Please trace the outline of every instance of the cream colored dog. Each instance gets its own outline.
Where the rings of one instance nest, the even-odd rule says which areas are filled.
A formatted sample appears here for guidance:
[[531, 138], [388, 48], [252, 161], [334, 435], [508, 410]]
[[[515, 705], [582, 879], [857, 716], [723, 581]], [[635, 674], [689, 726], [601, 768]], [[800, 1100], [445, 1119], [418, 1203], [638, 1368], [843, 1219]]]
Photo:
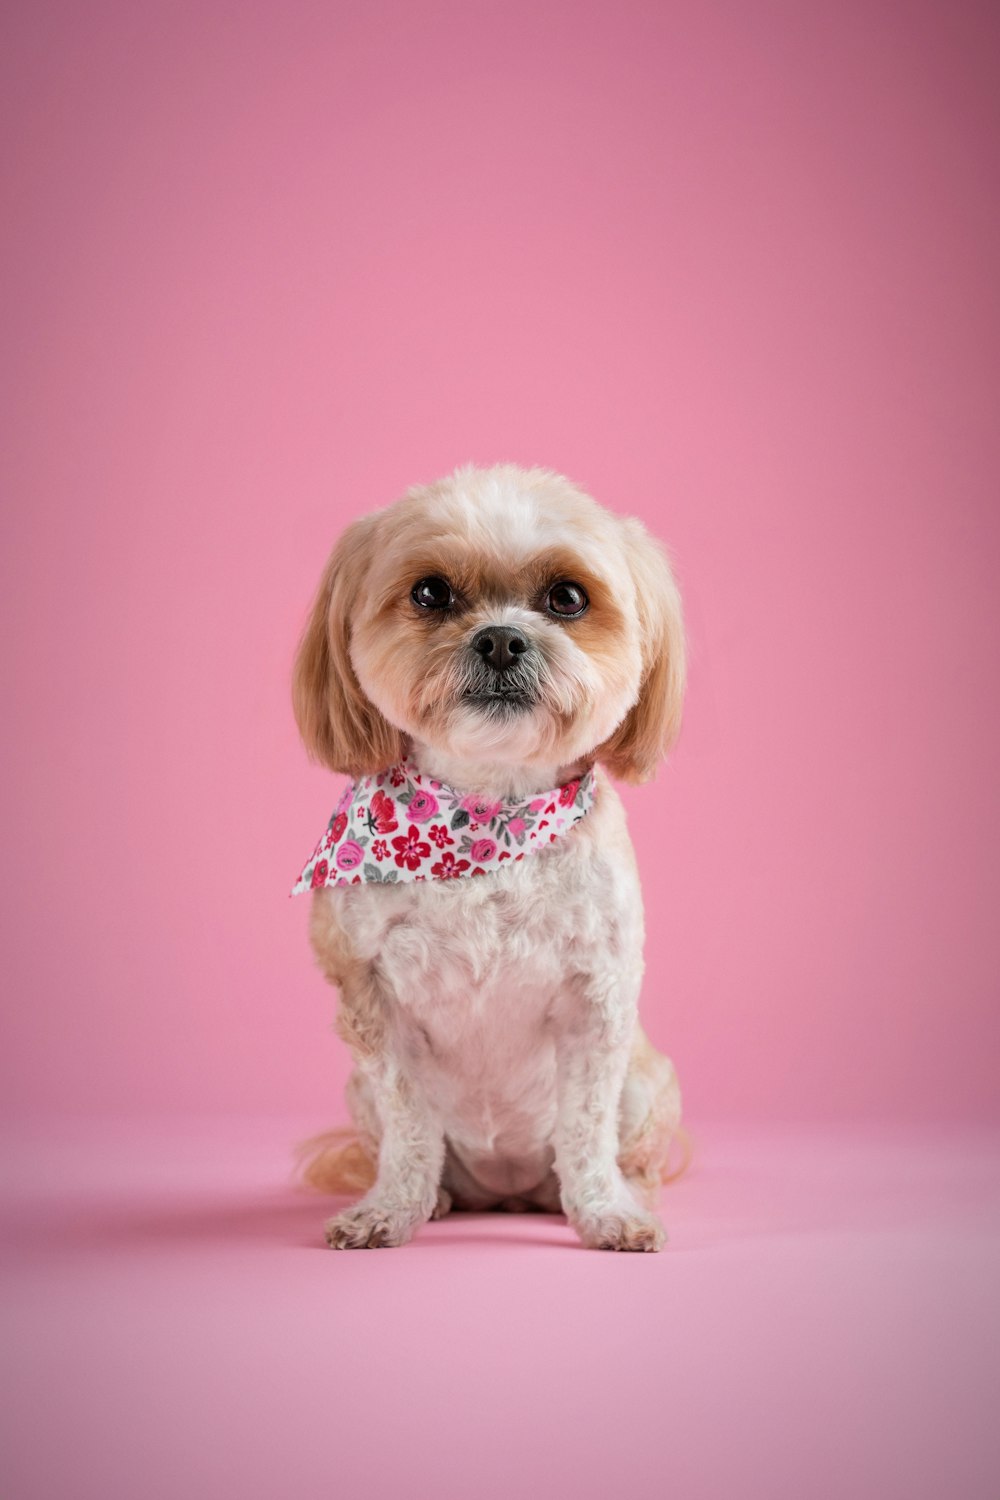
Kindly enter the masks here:
[[[340, 992], [337, 1025], [356, 1062], [347, 1093], [361, 1151], [372, 1164], [368, 1192], [327, 1224], [327, 1242], [337, 1248], [402, 1245], [422, 1223], [453, 1208], [561, 1209], [589, 1247], [658, 1250], [666, 1237], [653, 1208], [681, 1107], [674, 1069], [651, 1046], [637, 1023], [644, 937], [641, 893], [621, 803], [604, 770], [630, 783], [650, 779], [679, 729], [685, 673], [681, 601], [666, 558], [638, 521], [610, 514], [560, 475], [505, 465], [486, 470], [466, 468], [350, 525], [331, 554], [300, 646], [294, 674], [294, 705], [302, 737], [313, 758], [356, 778], [406, 762], [430, 782], [500, 803], [555, 789], [597, 767], [594, 807], [563, 836], [483, 877], [318, 888], [312, 897], [311, 940], [322, 970]], [[313, 1180], [338, 1183], [329, 1147], [313, 1161]]]

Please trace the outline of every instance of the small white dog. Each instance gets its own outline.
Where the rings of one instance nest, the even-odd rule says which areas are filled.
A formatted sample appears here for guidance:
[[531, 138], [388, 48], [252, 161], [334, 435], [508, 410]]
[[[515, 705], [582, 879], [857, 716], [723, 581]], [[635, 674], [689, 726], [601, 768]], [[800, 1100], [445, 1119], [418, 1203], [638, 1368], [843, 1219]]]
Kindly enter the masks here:
[[[650, 778], [679, 728], [685, 673], [681, 604], [667, 559], [638, 521], [614, 517], [560, 475], [506, 466], [462, 469], [349, 526], [328, 561], [294, 668], [294, 705], [302, 738], [314, 758], [355, 778], [295, 889], [312, 889], [311, 939], [321, 967], [340, 993], [337, 1025], [356, 1061], [347, 1095], [370, 1185], [363, 1198], [327, 1223], [326, 1238], [333, 1248], [401, 1246], [422, 1223], [453, 1208], [562, 1209], [587, 1246], [657, 1251], [666, 1237], [653, 1208], [681, 1108], [673, 1065], [653, 1049], [637, 1023], [643, 940], [641, 893], [622, 806], [605, 772], [634, 783]], [[319, 1144], [312, 1180], [343, 1187], [345, 1154]]]

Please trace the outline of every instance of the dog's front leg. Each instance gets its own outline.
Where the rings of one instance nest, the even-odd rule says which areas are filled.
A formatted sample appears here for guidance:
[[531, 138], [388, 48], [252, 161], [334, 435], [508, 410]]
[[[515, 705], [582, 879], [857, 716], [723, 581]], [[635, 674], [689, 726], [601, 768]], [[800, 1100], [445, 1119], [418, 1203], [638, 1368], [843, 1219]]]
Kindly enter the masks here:
[[565, 1017], [565, 1025], [557, 1039], [558, 1099], [555, 1151], [564, 1212], [586, 1245], [603, 1249], [657, 1252], [667, 1238], [661, 1222], [639, 1203], [618, 1167], [618, 1112], [636, 1017], [636, 982], [594, 977], [584, 983]]
[[436, 1206], [444, 1156], [444, 1135], [427, 1101], [391, 1056], [358, 1064], [368, 1076], [382, 1128], [376, 1183], [358, 1203], [336, 1215], [324, 1226], [328, 1244], [334, 1249], [391, 1247], [405, 1244], [420, 1225], [429, 1219]]

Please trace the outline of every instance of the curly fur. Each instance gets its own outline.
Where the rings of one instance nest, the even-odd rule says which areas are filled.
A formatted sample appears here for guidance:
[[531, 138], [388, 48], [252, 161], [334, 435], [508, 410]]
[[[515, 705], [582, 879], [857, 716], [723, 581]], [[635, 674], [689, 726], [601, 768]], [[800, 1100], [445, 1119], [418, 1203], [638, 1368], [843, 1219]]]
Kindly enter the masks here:
[[[602, 775], [593, 810], [568, 836], [479, 880], [322, 890], [313, 895], [310, 936], [318, 962], [341, 994], [336, 1023], [357, 1064], [347, 1091], [355, 1131], [318, 1137], [304, 1148], [305, 1176], [315, 1186], [364, 1194], [327, 1224], [328, 1242], [337, 1249], [403, 1244], [423, 1221], [454, 1208], [563, 1209], [586, 1244], [611, 1249], [656, 1250], [664, 1240], [654, 1204], [680, 1120], [680, 1094], [672, 1064], [653, 1049], [637, 1022], [643, 939], [641, 894], [621, 801]], [[667, 558], [637, 521], [618, 519], [557, 474], [504, 467], [460, 471], [349, 527], [329, 560], [297, 658], [293, 702], [309, 752], [333, 768], [354, 774], [381, 769], [404, 752], [425, 772], [461, 789], [503, 798], [550, 788], [597, 761], [626, 781], [648, 780], [678, 732], [684, 685], [684, 639], [679, 596]], [[512, 625], [527, 642], [515, 707], [468, 693], [484, 670], [470, 643], [483, 625]], [[579, 619], [557, 619], [544, 607], [549, 588], [570, 579], [586, 590], [590, 606]], [[429, 615], [410, 598], [414, 582], [429, 574], [449, 581], [455, 607]]]

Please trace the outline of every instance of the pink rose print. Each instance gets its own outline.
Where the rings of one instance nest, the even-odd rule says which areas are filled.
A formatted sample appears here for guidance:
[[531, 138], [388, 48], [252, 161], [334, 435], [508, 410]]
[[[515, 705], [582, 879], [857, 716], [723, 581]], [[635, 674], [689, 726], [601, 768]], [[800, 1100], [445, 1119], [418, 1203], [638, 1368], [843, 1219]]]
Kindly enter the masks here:
[[392, 800], [383, 791], [377, 790], [372, 799], [370, 813], [370, 820], [379, 833], [384, 834], [394, 831], [399, 826], [395, 816], [395, 809]]
[[415, 822], [422, 822], [439, 814], [440, 810], [438, 802], [431, 792], [421, 789], [414, 793], [407, 807], [408, 816]]
[[392, 838], [392, 846], [396, 850], [395, 863], [400, 868], [406, 867], [413, 872], [418, 868], [422, 860], [430, 856], [430, 844], [420, 841], [420, 830], [411, 824], [405, 837]]
[[354, 840], [347, 840], [340, 846], [335, 857], [335, 863], [340, 870], [352, 870], [362, 863], [364, 856], [364, 852], [360, 845]]
[[428, 831], [428, 836], [435, 845], [440, 849], [452, 845], [454, 841], [449, 834], [446, 826], [442, 824], [433, 824]]
[[469, 795], [461, 800], [460, 806], [469, 813], [471, 818], [480, 823], [489, 822], [500, 813], [502, 806], [500, 801], [490, 801], [478, 795]]
[[382, 839], [378, 839], [373, 842], [371, 853], [380, 864], [390, 853], [387, 842]]
[[432, 866], [431, 872], [437, 879], [459, 878], [463, 872], [469, 869], [471, 863], [467, 860], [456, 860], [454, 854], [448, 852], [444, 853], [440, 862]]
[[310, 885], [312, 890], [324, 885], [328, 872], [328, 864], [326, 860], [319, 860], [314, 867]]
[[567, 807], [573, 804], [578, 789], [580, 784], [580, 779], [578, 778], [567, 783], [560, 788], [559, 793], [559, 802], [561, 806]]
[[493, 840], [484, 838], [474, 841], [469, 852], [473, 860], [480, 863], [493, 859], [496, 853], [497, 846]]
[[517, 817], [509, 820], [507, 826], [508, 830], [514, 837], [518, 837], [524, 833], [526, 826], [524, 819]]
[[342, 836], [347, 826], [347, 815], [343, 812], [338, 812], [333, 821], [329, 831], [331, 843], [336, 843]]

